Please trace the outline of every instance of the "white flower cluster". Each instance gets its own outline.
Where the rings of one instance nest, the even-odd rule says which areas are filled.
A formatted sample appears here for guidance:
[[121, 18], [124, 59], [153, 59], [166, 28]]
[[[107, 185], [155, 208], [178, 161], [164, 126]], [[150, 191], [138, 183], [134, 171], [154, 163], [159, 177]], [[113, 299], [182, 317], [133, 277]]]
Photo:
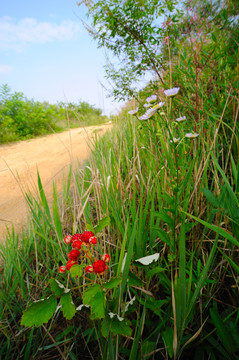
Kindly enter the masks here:
[[151, 108], [147, 110], [145, 114], [140, 117], [139, 116], [139, 120], [147, 120], [153, 116], [158, 110], [159, 108], [163, 106], [165, 102], [161, 102], [157, 104]]
[[138, 112], [138, 108], [136, 108], [136, 109], [128, 111], [128, 114], [133, 115], [134, 115]]

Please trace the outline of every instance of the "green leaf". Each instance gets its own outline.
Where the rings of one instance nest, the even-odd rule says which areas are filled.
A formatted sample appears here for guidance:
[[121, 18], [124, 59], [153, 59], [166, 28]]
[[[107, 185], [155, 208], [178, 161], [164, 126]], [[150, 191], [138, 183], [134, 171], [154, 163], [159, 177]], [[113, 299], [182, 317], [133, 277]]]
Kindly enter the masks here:
[[122, 278], [118, 277], [112, 277], [108, 282], [103, 284], [103, 287], [106, 289], [111, 289], [115, 288], [122, 282]]
[[108, 217], [105, 217], [100, 220], [99, 221], [98, 225], [94, 228], [93, 232], [95, 233], [93, 234], [96, 234], [102, 231], [103, 229], [104, 228], [109, 225], [110, 225], [110, 217], [106, 216]]
[[218, 313], [216, 308], [212, 308], [209, 310], [213, 322], [217, 330], [217, 333], [220, 340], [228, 352], [231, 353], [233, 348], [233, 344], [232, 339], [229, 332]]
[[230, 258], [223, 252], [219, 249], [219, 250], [223, 255], [225, 258], [230, 264], [237, 273], [239, 276], [239, 266]]
[[74, 305], [72, 301], [72, 298], [70, 292], [69, 293], [63, 294], [61, 297], [60, 303], [61, 305], [61, 310], [63, 313], [63, 315], [67, 320], [71, 320], [75, 314], [76, 312], [75, 306]]
[[82, 271], [85, 266], [86, 268], [86, 265], [84, 264], [78, 265], [80, 264], [76, 264], [72, 266], [69, 271], [70, 271], [71, 276], [74, 277], [81, 277], [82, 275]]
[[214, 42], [217, 42], [217, 39], [215, 35], [213, 34], [215, 33], [211, 33], [212, 38]]
[[51, 220], [51, 218], [49, 206], [47, 200], [42, 184], [40, 176], [38, 171], [37, 170], [38, 183], [38, 187], [41, 199], [42, 204], [47, 215], [49, 220]]
[[169, 327], [166, 329], [167, 330], [163, 332], [162, 336], [168, 352], [170, 358], [174, 357], [173, 356], [173, 329], [170, 327]]
[[102, 329], [101, 327], [102, 335], [106, 338], [108, 338], [110, 332], [114, 335], [120, 335], [131, 336], [132, 330], [125, 319], [124, 318], [121, 322], [116, 315], [112, 318], [107, 317], [103, 320], [102, 325]]
[[60, 241], [61, 239], [62, 241], [62, 227], [59, 213], [58, 200], [57, 189], [55, 184], [53, 184], [53, 205], [52, 203], [53, 217], [54, 223], [57, 235]]
[[[202, 220], [197, 217], [194, 216], [190, 214], [185, 212], [186, 215], [197, 221], [206, 227], [220, 235], [227, 239], [232, 243], [235, 245], [239, 246], [239, 241], [236, 240], [232, 235], [222, 228], [220, 228], [220, 227], [209, 223]], [[183, 210], [182, 212], [184, 212]]]
[[86, 290], [85, 291], [83, 295], [83, 304], [85, 305], [89, 305], [91, 308], [91, 318], [94, 319], [101, 319], [105, 317], [105, 296], [99, 284], [95, 284], [91, 286]]
[[94, 233], [95, 233], [95, 231], [94, 227], [90, 224], [86, 224], [86, 230], [90, 231]]
[[51, 317], [52, 317], [56, 310], [57, 306], [57, 301], [54, 295], [51, 295], [49, 298], [40, 300], [33, 303], [25, 310], [21, 319], [21, 325], [26, 326], [30, 326], [30, 327], [34, 326], [38, 327], [45, 323], [47, 323]]
[[57, 296], [61, 296], [64, 292], [67, 292], [67, 290], [64, 286], [64, 285], [59, 282], [60, 281], [53, 279], [55, 278], [51, 278], [49, 281], [51, 288], [52, 292]]
[[151, 277], [158, 273], [165, 271], [165, 269], [159, 266], [157, 266], [152, 269], [148, 271], [147, 271], [146, 275], [147, 277]]
[[202, 191], [205, 196], [210, 203], [215, 207], [213, 208], [218, 208], [219, 205], [218, 200], [213, 193], [209, 190], [205, 188], [203, 188]]
[[129, 272], [128, 276], [128, 280], [127, 282], [128, 286], [136, 286], [140, 287], [143, 286], [143, 282], [135, 273]]
[[155, 226], [153, 230], [159, 235], [160, 239], [161, 240], [167, 244], [169, 247], [170, 245], [170, 240], [166, 232], [160, 228], [156, 227]]

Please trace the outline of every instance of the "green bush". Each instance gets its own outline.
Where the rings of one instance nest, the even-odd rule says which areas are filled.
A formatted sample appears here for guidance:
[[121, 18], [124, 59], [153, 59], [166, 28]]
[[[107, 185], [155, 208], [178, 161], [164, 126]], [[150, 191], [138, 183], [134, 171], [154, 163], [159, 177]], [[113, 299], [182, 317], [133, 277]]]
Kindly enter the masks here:
[[58, 132], [68, 128], [92, 125], [103, 124], [107, 119], [106, 115], [102, 117], [101, 110], [85, 102], [79, 102], [79, 104], [69, 103], [60, 103], [56, 105], [50, 104], [47, 101], [42, 103], [27, 99], [22, 93], [18, 92], [11, 93], [9, 86], [5, 84], [0, 87], [0, 143], [3, 143], [32, 138], [38, 136], [53, 132]]

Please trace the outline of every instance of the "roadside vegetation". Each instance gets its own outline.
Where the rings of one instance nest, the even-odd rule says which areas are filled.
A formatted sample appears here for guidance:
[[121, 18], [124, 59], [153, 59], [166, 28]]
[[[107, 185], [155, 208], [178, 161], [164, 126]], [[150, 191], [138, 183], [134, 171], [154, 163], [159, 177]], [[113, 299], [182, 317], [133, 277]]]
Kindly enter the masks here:
[[[115, 98], [129, 98], [127, 105], [114, 120], [114, 128], [100, 139], [96, 136], [91, 145], [91, 155], [85, 166], [70, 172], [60, 193], [53, 184], [53, 202], [50, 207], [38, 176], [39, 196], [25, 195], [30, 211], [28, 226], [21, 235], [9, 230], [5, 243], [0, 244], [2, 257], [0, 300], [1, 325], [0, 356], [5, 359], [129, 359], [236, 360], [239, 356], [239, 223], [238, 60], [239, 8], [234, 1], [190, 1], [186, 3], [173, 1], [108, 1], [86, 2], [92, 23], [88, 29], [101, 46], [105, 46], [117, 56], [125, 56], [124, 69], [108, 67]], [[133, 86], [135, 77], [142, 77], [146, 71], [154, 72], [154, 78], [140, 92]], [[81, 243], [77, 245], [81, 252], [76, 258], [76, 263], [64, 268], [74, 243], [71, 236], [76, 234]], [[98, 241], [86, 239], [81, 236], [86, 230], [94, 233]], [[93, 265], [100, 259], [104, 259], [105, 266], [100, 269]], [[165, 17], [163, 24], [158, 24], [158, 14]], [[106, 261], [105, 253], [110, 256], [110, 262]], [[125, 28], [119, 19], [124, 19]]]
[[12, 92], [8, 85], [5, 84], [0, 87], [0, 144], [12, 142], [36, 137], [73, 128], [102, 124], [108, 120], [107, 116], [103, 116], [101, 110], [85, 102], [73, 103], [58, 103], [57, 105], [49, 104], [47, 101], [42, 103], [37, 101], [27, 99], [23, 93], [16, 92]]

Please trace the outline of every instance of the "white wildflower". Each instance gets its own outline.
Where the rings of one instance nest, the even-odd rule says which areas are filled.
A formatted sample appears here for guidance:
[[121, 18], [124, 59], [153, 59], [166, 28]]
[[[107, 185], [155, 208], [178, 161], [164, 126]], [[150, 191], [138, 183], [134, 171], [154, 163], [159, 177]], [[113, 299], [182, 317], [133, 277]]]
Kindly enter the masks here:
[[179, 88], [175, 88], [169, 89], [164, 91], [165, 95], [169, 97], [173, 97], [173, 96], [177, 95], [178, 91], [179, 93], [180, 88], [178, 87]]
[[128, 114], [133, 115], [137, 113], [138, 112], [138, 108], [136, 108], [136, 109], [128, 111]]
[[151, 103], [156, 101], [157, 100], [157, 96], [155, 95], [153, 95], [149, 97], [145, 100], [149, 103]]
[[138, 118], [140, 119], [138, 120], [147, 120], [151, 118], [154, 114], [154, 112], [150, 113], [152, 112], [147, 112], [149, 113], [146, 113]]
[[156, 110], [156, 111], [165, 104], [165, 102], [161, 102], [152, 107], [152, 110]]
[[185, 137], [192, 139], [197, 137], [200, 135], [197, 133], [188, 133], [184, 135], [186, 136]]
[[153, 106], [150, 104], [152, 103], [145, 103], [143, 106], [146, 108]]
[[184, 117], [180, 117], [176, 119], [177, 122], [181, 122], [185, 120], [186, 120], [186, 116], [182, 116]]
[[173, 137], [173, 140], [170, 140], [171, 143], [178, 143], [180, 139], [181, 138], [177, 138]]

